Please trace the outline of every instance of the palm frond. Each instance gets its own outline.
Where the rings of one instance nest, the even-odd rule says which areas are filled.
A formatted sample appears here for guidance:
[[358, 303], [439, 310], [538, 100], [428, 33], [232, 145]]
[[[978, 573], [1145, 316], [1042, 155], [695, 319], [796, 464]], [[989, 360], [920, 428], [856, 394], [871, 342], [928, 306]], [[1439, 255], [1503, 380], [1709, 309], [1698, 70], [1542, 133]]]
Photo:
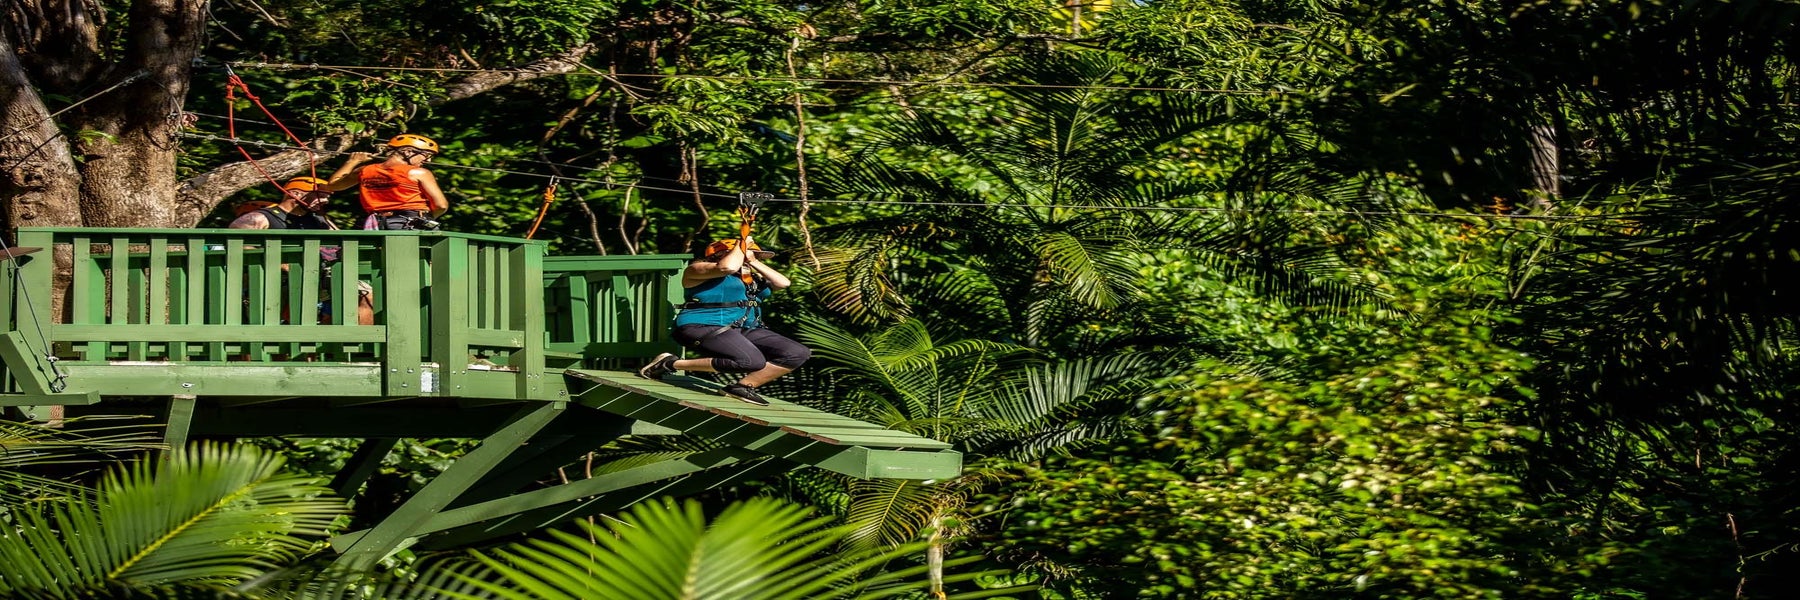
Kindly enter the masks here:
[[472, 554], [486, 570], [452, 573], [482, 594], [450, 593], [449, 597], [537, 599], [631, 598], [635, 600], [758, 600], [855, 597], [877, 585], [883, 594], [916, 590], [925, 583], [896, 581], [911, 574], [904, 572], [868, 576], [874, 569], [896, 557], [919, 550], [916, 545], [879, 552], [847, 552], [836, 555], [821, 554], [841, 541], [848, 529], [829, 526], [827, 520], [808, 517], [806, 508], [765, 499], [755, 499], [731, 505], [708, 525], [697, 502], [658, 501], [638, 504], [607, 528], [583, 524], [587, 536], [552, 531], [552, 539], [534, 540]]
[[149, 586], [190, 582], [235, 582], [255, 577], [274, 565], [297, 558], [312, 547], [307, 537], [324, 535], [334, 519], [348, 513], [343, 502], [330, 498], [328, 489], [316, 478], [281, 474], [282, 458], [253, 448], [197, 444], [159, 461], [144, 461], [109, 472], [95, 491], [92, 502], [54, 504], [36, 512], [15, 512], [20, 527], [0, 531], [0, 591], [62, 589], [71, 593], [113, 585]]
[[860, 247], [822, 246], [815, 249], [815, 254], [819, 257], [820, 267], [813, 277], [813, 291], [825, 307], [865, 322], [905, 315], [910, 311], [908, 304], [893, 284], [888, 273], [889, 263], [887, 255], [892, 240], [883, 240]]
[[[80, 491], [79, 485], [68, 480], [70, 470], [77, 477], [82, 476], [80, 471], [97, 471], [106, 465], [144, 451], [159, 448], [158, 438], [143, 419], [127, 417], [80, 417], [66, 420], [63, 428], [52, 428], [22, 422], [0, 421], [0, 504], [34, 503], [56, 498], [66, 498]], [[58, 471], [60, 476], [55, 478], [45, 475], [50, 470]]]
[[860, 551], [877, 550], [920, 541], [922, 532], [927, 528], [935, 517], [950, 508], [948, 490], [938, 483], [907, 480], [873, 479], [850, 482], [848, 493], [850, 497], [845, 518], [845, 523], [852, 528], [844, 541], [846, 547]]

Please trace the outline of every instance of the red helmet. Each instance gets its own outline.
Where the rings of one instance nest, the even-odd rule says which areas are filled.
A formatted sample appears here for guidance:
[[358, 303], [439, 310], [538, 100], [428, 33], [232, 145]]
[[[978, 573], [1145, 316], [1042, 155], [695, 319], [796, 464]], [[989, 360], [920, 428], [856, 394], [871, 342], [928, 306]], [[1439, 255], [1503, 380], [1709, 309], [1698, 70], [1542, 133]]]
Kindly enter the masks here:
[[407, 133], [396, 136], [388, 141], [387, 146], [394, 149], [407, 148], [413, 148], [430, 152], [434, 154], [439, 153], [439, 145], [429, 138], [415, 134]]
[[[708, 245], [705, 250], [705, 257], [711, 258], [720, 256], [737, 247], [739, 240], [735, 238], [718, 240]], [[766, 259], [774, 256], [774, 252], [765, 250], [754, 241], [749, 244], [750, 250], [755, 253], [758, 259]]]
[[318, 191], [318, 187], [328, 182], [321, 178], [306, 176], [301, 176], [292, 179], [282, 186], [283, 190], [306, 192]]

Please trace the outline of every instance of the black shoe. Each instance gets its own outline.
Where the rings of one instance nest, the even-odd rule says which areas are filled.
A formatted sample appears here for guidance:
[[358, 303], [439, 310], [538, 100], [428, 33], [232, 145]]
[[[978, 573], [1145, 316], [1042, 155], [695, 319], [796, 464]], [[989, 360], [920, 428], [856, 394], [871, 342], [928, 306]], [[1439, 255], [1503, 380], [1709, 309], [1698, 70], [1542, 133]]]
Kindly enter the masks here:
[[639, 376], [648, 379], [657, 380], [675, 372], [674, 364], [677, 359], [673, 353], [662, 353], [638, 371]]
[[739, 383], [728, 385], [721, 389], [721, 393], [727, 396], [733, 397], [751, 404], [761, 406], [768, 406], [771, 404], [759, 394], [754, 387], [749, 386]]

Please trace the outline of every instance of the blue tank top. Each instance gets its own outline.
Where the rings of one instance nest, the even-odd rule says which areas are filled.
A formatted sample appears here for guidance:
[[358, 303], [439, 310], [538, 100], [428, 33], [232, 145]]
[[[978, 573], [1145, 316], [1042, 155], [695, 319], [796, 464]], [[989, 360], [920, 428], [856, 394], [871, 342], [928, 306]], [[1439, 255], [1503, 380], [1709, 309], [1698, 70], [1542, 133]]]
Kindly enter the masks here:
[[[732, 307], [683, 309], [676, 316], [673, 326], [700, 325], [727, 326], [742, 320], [741, 327], [751, 329], [762, 327], [762, 308], [758, 307]], [[727, 303], [747, 300], [747, 287], [739, 276], [726, 276], [705, 281], [696, 286], [686, 288], [684, 294], [686, 302], [715, 303]], [[760, 301], [772, 296], [773, 290], [759, 285], [756, 299]]]

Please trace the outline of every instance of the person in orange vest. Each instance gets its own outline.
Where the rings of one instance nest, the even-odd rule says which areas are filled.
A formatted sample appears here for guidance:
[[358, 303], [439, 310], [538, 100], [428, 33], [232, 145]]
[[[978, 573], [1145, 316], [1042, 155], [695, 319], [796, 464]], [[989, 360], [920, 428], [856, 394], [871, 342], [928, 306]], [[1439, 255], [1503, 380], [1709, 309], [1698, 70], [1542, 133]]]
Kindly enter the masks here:
[[320, 189], [327, 191], [338, 191], [359, 186], [362, 208], [365, 213], [362, 229], [401, 230], [436, 229], [438, 217], [448, 211], [449, 203], [433, 174], [423, 166], [439, 152], [439, 145], [428, 137], [407, 133], [391, 138], [386, 144], [390, 151], [385, 160], [377, 164], [360, 166], [374, 157], [370, 153], [352, 152], [348, 160]]

